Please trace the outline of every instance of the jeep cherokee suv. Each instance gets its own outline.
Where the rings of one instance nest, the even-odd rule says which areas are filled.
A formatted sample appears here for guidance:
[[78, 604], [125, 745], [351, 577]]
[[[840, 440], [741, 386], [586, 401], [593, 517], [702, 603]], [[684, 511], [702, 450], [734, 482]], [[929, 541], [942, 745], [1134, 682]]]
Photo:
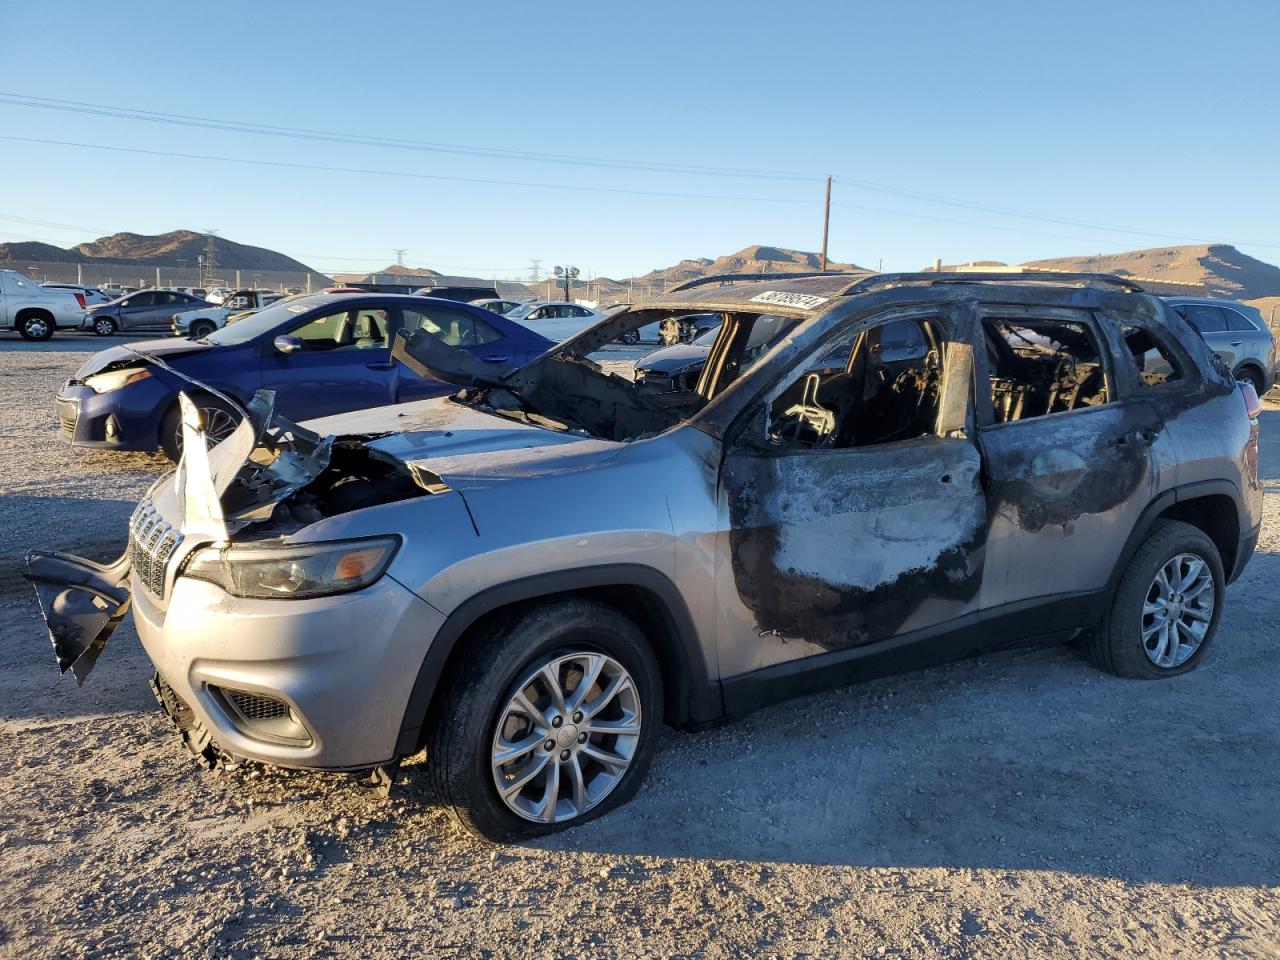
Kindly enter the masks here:
[[[234, 434], [207, 451], [197, 406], [183, 397], [185, 452], [176, 472], [157, 482], [131, 519], [127, 552], [111, 567], [39, 552], [29, 562], [60, 665], [82, 680], [130, 604], [160, 700], [191, 750], [209, 766], [252, 760], [285, 766], [371, 771], [387, 785], [401, 759], [422, 751], [443, 801], [468, 829], [498, 840], [537, 834], [597, 816], [636, 793], [663, 723], [690, 727], [811, 690], [941, 661], [1023, 637], [1081, 638], [1097, 664], [1124, 678], [1166, 678], [1193, 669], [1214, 637], [1226, 595], [1254, 551], [1263, 505], [1257, 465], [1258, 403], [1179, 316], [1131, 282], [1097, 275], [934, 275], [751, 275], [695, 281], [655, 301], [622, 308], [513, 373], [497, 370], [425, 334], [398, 338], [394, 356], [413, 371], [460, 386], [453, 396], [341, 415], [300, 427], [272, 414], [270, 393], [256, 395]], [[590, 358], [631, 329], [692, 311], [720, 314], [720, 333], [689, 389], [652, 394]], [[745, 353], [760, 317], [787, 318], [791, 327], [762, 354]], [[885, 347], [910, 324], [921, 349]]]

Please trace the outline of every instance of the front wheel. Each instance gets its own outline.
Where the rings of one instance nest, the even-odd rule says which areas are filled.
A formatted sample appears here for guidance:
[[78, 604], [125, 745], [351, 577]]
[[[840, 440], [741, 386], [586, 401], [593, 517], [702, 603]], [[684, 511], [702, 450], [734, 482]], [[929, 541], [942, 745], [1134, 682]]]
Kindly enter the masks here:
[[109, 336], [115, 333], [117, 326], [114, 320], [108, 317], [100, 317], [93, 320], [93, 329], [96, 335], [101, 336]]
[[1201, 529], [1180, 521], [1160, 520], [1130, 562], [1118, 586], [1107, 623], [1097, 630], [1090, 643], [1090, 658], [1102, 668], [1125, 678], [1155, 679], [1174, 676], [1191, 670], [1200, 660], [1216, 632], [1224, 599], [1225, 581], [1220, 555], [1213, 541]]
[[[201, 414], [207, 441], [210, 448], [227, 438], [235, 429], [241, 418], [240, 412], [230, 405], [214, 396], [195, 397], [195, 403]], [[180, 459], [183, 443], [180, 404], [174, 403], [162, 421], [160, 436], [160, 446], [167, 457], [175, 463]]]
[[55, 329], [54, 323], [45, 316], [36, 315], [26, 317], [18, 321], [17, 328], [20, 335], [25, 339], [31, 341], [48, 341], [52, 336]]
[[633, 797], [651, 760], [661, 720], [662, 700], [661, 677], [651, 649], [636, 625], [611, 606], [584, 600], [564, 600], [536, 606], [480, 642], [442, 692], [444, 698], [432, 714], [427, 766], [441, 799], [463, 828], [497, 843], [545, 834], [594, 818]]
[[631, 330], [623, 334], [621, 339], [624, 344], [631, 345], [637, 345], [640, 341], [640, 334], [638, 330]]
[[199, 321], [192, 324], [189, 330], [189, 336], [193, 339], [198, 340], [203, 339], [213, 333], [217, 328], [214, 324], [208, 321]]

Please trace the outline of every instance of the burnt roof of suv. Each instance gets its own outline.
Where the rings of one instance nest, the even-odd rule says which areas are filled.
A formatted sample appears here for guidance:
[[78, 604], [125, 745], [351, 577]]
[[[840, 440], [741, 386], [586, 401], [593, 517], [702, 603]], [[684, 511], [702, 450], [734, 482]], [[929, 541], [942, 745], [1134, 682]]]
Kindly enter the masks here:
[[1104, 286], [1118, 288], [1127, 292], [1145, 292], [1140, 285], [1129, 279], [1109, 274], [1036, 271], [984, 272], [923, 272], [883, 274], [865, 271], [851, 271], [836, 273], [721, 274], [695, 278], [654, 299], [633, 306], [632, 310], [686, 308], [753, 309], [771, 313], [805, 316], [831, 304], [832, 300], [901, 286], [1009, 285]]

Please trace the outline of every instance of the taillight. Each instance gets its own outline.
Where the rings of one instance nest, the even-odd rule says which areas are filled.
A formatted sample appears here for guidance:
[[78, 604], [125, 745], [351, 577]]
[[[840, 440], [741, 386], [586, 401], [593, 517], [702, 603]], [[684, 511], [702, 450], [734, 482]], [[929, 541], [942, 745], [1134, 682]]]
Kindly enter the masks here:
[[81, 292], [75, 292], [74, 295], [79, 305], [82, 309], [86, 307], [86, 300], [85, 295]]
[[1238, 385], [1245, 403], [1247, 414], [1250, 420], [1254, 420], [1258, 418], [1262, 411], [1261, 402], [1256, 391], [1253, 386], [1249, 383], [1241, 381]]

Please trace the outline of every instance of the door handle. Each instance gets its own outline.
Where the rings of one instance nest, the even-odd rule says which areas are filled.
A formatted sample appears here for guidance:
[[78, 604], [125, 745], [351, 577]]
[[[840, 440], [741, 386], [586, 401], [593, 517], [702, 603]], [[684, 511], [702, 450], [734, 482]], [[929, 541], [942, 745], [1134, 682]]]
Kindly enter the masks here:
[[1242, 341], [1240, 339], [1235, 341], [1230, 341], [1231, 346], [1237, 347], [1242, 345]]
[[510, 358], [506, 356], [498, 355], [481, 356], [482, 361], [490, 363], [498, 363], [507, 362]]
[[389, 361], [380, 361], [378, 362], [371, 362], [364, 364], [368, 369], [375, 370], [390, 370], [394, 368], [394, 363]]

